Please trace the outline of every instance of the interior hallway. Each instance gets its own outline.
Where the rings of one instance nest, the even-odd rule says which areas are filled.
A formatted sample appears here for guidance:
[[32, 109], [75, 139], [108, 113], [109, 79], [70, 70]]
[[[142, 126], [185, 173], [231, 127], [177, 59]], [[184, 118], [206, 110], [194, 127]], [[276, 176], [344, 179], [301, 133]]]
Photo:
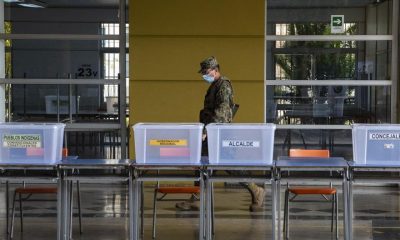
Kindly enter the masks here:
[[[128, 239], [128, 225], [127, 192], [126, 186], [117, 184], [104, 185], [88, 184], [81, 184], [83, 208], [83, 235], [78, 234], [78, 219], [75, 215], [74, 222], [73, 239], [82, 240], [95, 240]], [[230, 187], [217, 187], [215, 197], [216, 231], [215, 240], [228, 239], [234, 240], [251, 239], [270, 239], [271, 209], [270, 191], [267, 187], [265, 206], [265, 211], [260, 213], [249, 213], [248, 208], [250, 197], [246, 191], [240, 188]], [[359, 240], [391, 240], [400, 239], [400, 223], [399, 219], [400, 209], [399, 192], [397, 187], [370, 187], [358, 186], [354, 188], [355, 197], [354, 201], [355, 213], [355, 228], [354, 239]], [[290, 239], [308, 240], [313, 239], [334, 239], [330, 232], [330, 203], [291, 203], [291, 224]], [[24, 202], [24, 232], [20, 233], [19, 210], [16, 215], [14, 239], [44, 240], [56, 238], [56, 207], [55, 202]], [[175, 201], [163, 201], [158, 203], [157, 239], [164, 240], [182, 239], [189, 240], [198, 238], [198, 212], [194, 211], [182, 212], [175, 209]], [[151, 239], [153, 187], [147, 186], [145, 190], [145, 239]], [[4, 185], [2, 185], [0, 196], [0, 209], [1, 213], [0, 224], [0, 239], [7, 239], [5, 232], [5, 220]], [[340, 239], [343, 239], [343, 230], [340, 211], [339, 228]], [[54, 195], [48, 195], [45, 199], [55, 199]], [[340, 201], [340, 209], [342, 205]]]

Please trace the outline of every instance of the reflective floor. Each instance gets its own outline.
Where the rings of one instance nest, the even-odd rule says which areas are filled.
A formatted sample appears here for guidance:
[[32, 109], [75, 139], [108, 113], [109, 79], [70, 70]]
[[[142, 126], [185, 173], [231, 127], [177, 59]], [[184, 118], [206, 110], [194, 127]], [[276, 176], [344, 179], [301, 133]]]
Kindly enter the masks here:
[[[81, 188], [83, 219], [83, 234], [79, 234], [78, 219], [75, 214], [74, 220], [73, 239], [92, 240], [128, 239], [127, 189], [125, 185], [113, 184], [107, 185], [81, 184]], [[264, 212], [256, 213], [249, 213], [248, 208], [250, 198], [249, 194], [241, 188], [220, 186], [216, 188], [215, 201], [216, 230], [214, 239], [271, 239], [271, 201], [269, 188], [267, 191]], [[357, 186], [354, 191], [355, 195], [355, 204], [354, 239], [366, 240], [370, 239], [381, 240], [400, 239], [400, 204], [399, 189], [395, 187], [376, 187]], [[330, 204], [325, 202], [311, 203], [299, 202], [291, 204], [290, 239], [335, 239], [330, 230]], [[56, 202], [52, 201], [42, 202], [23, 202], [24, 217], [22, 234], [21, 229], [18, 203], [15, 221], [14, 239], [44, 240], [49, 239], [56, 239]], [[163, 201], [158, 204], [157, 238], [166, 240], [179, 239], [198, 239], [198, 212], [194, 211], [182, 212], [175, 209], [175, 201]], [[153, 189], [150, 185], [145, 188], [145, 239], [151, 239]], [[0, 239], [8, 239], [5, 230], [5, 201], [4, 184], [0, 192]], [[343, 239], [342, 211], [340, 211], [339, 228], [340, 239]], [[40, 199], [54, 200], [55, 195], [41, 195]], [[185, 194], [178, 197], [186, 198]], [[342, 203], [338, 208], [342, 209]]]

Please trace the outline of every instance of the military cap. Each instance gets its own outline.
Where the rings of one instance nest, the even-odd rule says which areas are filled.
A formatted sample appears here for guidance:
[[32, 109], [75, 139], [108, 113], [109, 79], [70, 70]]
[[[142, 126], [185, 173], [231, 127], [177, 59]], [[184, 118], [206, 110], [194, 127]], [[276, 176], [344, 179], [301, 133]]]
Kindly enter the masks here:
[[201, 68], [200, 69], [198, 72], [199, 73], [201, 73], [207, 70], [208, 69], [219, 68], [219, 65], [215, 57], [213, 56], [211, 56], [207, 58], [200, 63]]

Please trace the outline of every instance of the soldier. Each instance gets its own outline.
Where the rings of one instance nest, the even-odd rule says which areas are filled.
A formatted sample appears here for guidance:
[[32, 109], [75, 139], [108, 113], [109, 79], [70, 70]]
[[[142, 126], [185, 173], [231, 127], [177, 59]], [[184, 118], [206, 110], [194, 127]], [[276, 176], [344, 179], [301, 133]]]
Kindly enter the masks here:
[[[221, 75], [219, 65], [215, 57], [209, 57], [200, 63], [201, 68], [199, 71], [205, 81], [211, 84], [208, 89], [204, 101], [204, 108], [200, 112], [200, 121], [206, 125], [210, 123], [228, 123], [232, 122], [234, 105], [233, 98], [233, 89], [230, 80], [224, 76]], [[207, 155], [207, 152], [203, 152], [203, 155]], [[207, 150], [207, 144], [206, 146], [205, 150]]]
[[[210, 123], [231, 123], [236, 110], [233, 98], [234, 94], [232, 85], [229, 79], [221, 75], [220, 71], [220, 67], [215, 57], [211, 56], [200, 63], [201, 69], [197, 72], [201, 74], [203, 79], [210, 84], [204, 100], [204, 106], [200, 113], [200, 122], [206, 125]], [[263, 188], [258, 186], [254, 183], [242, 183], [240, 184], [250, 192], [252, 199], [252, 203], [250, 206], [250, 211], [258, 211], [262, 210], [262, 207], [265, 193]], [[191, 199], [186, 202], [177, 203], [176, 207], [182, 210], [198, 209], [198, 208], [195, 204], [194, 199]], [[203, 133], [202, 154], [204, 156], [208, 156], [208, 148], [205, 128]], [[228, 174], [233, 174], [238, 173], [229, 171]]]

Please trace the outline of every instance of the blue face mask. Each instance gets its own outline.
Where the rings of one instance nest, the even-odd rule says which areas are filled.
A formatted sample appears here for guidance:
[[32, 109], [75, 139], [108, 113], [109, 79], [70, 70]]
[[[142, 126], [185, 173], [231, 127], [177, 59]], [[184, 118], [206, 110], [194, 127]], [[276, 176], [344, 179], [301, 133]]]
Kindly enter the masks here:
[[205, 81], [209, 83], [212, 83], [214, 81], [214, 77], [210, 76], [206, 74], [207, 75], [204, 75], [202, 76]]

